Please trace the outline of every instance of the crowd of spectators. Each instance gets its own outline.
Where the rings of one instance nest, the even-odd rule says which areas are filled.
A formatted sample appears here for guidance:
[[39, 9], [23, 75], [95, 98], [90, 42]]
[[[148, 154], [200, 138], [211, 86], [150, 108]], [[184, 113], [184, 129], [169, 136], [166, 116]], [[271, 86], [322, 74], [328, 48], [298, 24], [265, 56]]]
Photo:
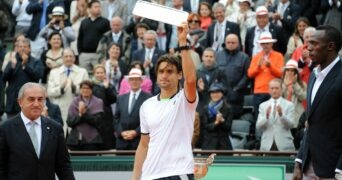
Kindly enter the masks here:
[[[12, 7], [12, 12], [16, 19], [13, 42], [6, 43], [13, 49], [7, 51], [1, 48], [1, 90], [1, 114], [4, 121], [21, 111], [16, 102], [19, 89], [26, 82], [39, 82], [47, 87], [48, 100], [43, 115], [54, 119], [64, 127], [68, 147], [73, 150], [136, 149], [140, 135], [139, 120], [139, 109], [144, 100], [160, 91], [156, 82], [155, 66], [158, 59], [165, 54], [178, 55], [177, 34], [178, 27], [131, 14], [136, 0], [79, 0], [70, 2], [65, 0], [15, 0]], [[305, 123], [301, 118], [306, 106], [306, 88], [311, 71], [315, 66], [308, 55], [307, 41], [317, 25], [324, 24], [332, 25], [341, 30], [342, 20], [342, 6], [339, 0], [303, 0], [299, 1], [279, 0], [196, 0], [152, 0], [152, 3], [157, 3], [189, 12], [188, 22], [189, 28], [188, 43], [191, 47], [191, 55], [197, 70], [197, 89], [199, 96], [199, 104], [197, 108], [195, 129], [197, 142], [192, 142], [194, 148], [235, 150], [232, 132], [234, 121], [241, 120], [250, 122], [248, 141], [254, 142], [245, 144], [244, 149], [279, 150], [295, 150], [298, 146]], [[252, 96], [252, 110], [244, 108], [246, 96]], [[7, 30], [0, 26], [1, 36]], [[274, 124], [270, 129], [268, 119]], [[4, 42], [3, 37], [0, 41], [2, 47]], [[57, 109], [53, 113], [50, 109]]]

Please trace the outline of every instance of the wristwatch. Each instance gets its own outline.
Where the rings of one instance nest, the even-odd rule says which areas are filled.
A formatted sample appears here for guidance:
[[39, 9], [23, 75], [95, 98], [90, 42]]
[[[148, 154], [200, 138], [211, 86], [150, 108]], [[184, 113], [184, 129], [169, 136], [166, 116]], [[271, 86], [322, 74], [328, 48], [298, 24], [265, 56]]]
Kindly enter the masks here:
[[185, 50], [189, 50], [191, 47], [188, 45], [184, 45], [186, 46], [180, 46], [178, 47], [179, 51]]

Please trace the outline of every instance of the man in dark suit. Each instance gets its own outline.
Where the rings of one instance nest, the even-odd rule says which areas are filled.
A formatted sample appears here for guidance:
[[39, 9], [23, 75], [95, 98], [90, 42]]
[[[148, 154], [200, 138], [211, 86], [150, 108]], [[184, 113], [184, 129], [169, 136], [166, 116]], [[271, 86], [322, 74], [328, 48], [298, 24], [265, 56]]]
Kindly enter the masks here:
[[152, 30], [149, 30], [145, 32], [143, 39], [145, 48], [143, 48], [134, 52], [133, 55], [132, 61], [139, 61], [143, 64], [145, 73], [145, 75], [149, 76], [150, 78], [153, 83], [153, 85], [152, 89], [154, 90], [155, 86], [156, 78], [154, 67], [157, 63], [158, 58], [166, 53], [164, 51], [159, 49], [156, 45], [157, 40], [157, 36], [156, 32]]
[[323, 178], [334, 179], [340, 179], [342, 175], [342, 114], [340, 106], [342, 101], [342, 63], [338, 53], [342, 45], [342, 35], [340, 31], [333, 27], [329, 26], [319, 26], [309, 39], [308, 44], [309, 54], [313, 62], [318, 65], [311, 74], [308, 85], [307, 100], [307, 118], [308, 126], [305, 131], [304, 138], [297, 156], [294, 171], [294, 180], [301, 179], [304, 172], [304, 178], [313, 179], [319, 179]]
[[300, 15], [299, 6], [295, 4], [290, 2], [290, 0], [280, 0], [280, 2], [275, 6], [271, 9], [269, 9], [271, 13], [272, 12], [273, 12], [272, 17], [272, 23], [276, 24], [282, 27], [284, 31], [286, 40], [290, 38], [290, 37], [293, 33], [295, 28], [295, 24]]
[[139, 111], [140, 107], [145, 100], [151, 97], [151, 95], [142, 91], [141, 88], [142, 78], [142, 71], [136, 68], [132, 68], [128, 76], [126, 76], [130, 85], [131, 91], [118, 97], [115, 115], [114, 118], [115, 133], [117, 138], [116, 143], [116, 148], [122, 150], [136, 150], [139, 143], [140, 137], [140, 122]]
[[18, 97], [18, 102], [21, 108], [21, 113], [6, 121], [0, 125], [0, 179], [5, 180], [55, 180], [55, 173], [60, 180], [75, 180], [73, 173], [68, 152], [66, 148], [62, 126], [50, 119], [41, 116], [44, 106], [46, 95], [45, 89], [42, 85], [35, 83], [26, 83], [20, 89]]
[[206, 37], [202, 43], [205, 47], [211, 47], [215, 50], [218, 51], [223, 49], [224, 41], [225, 43], [225, 38], [228, 34], [232, 33], [237, 35], [239, 38], [239, 42], [241, 42], [240, 31], [239, 25], [235, 23], [226, 20], [225, 17], [225, 8], [223, 4], [219, 3], [215, 3], [212, 9], [215, 17], [217, 21], [216, 23], [212, 23], [208, 28], [207, 32]]
[[256, 19], [257, 25], [248, 29], [246, 34], [245, 43], [245, 53], [250, 57], [252, 57], [261, 51], [261, 47], [258, 41], [262, 32], [267, 31], [271, 33], [273, 38], [278, 40], [277, 41], [273, 46], [273, 49], [284, 54], [285, 54], [286, 50], [287, 42], [283, 34], [284, 34], [282, 30], [279, 26], [269, 22], [268, 11], [266, 7], [264, 6], [259, 6], [256, 11]]
[[15, 56], [15, 58], [12, 58], [5, 68], [3, 75], [3, 79], [6, 84], [7, 81], [8, 85], [6, 91], [6, 102], [5, 111], [9, 118], [14, 116], [20, 111], [20, 107], [16, 102], [16, 98], [18, 97], [18, 93], [21, 86], [28, 82], [38, 82], [43, 76], [43, 66], [42, 61], [36, 59], [31, 56], [31, 49], [29, 40], [27, 39], [20, 42], [18, 47], [18, 51]]

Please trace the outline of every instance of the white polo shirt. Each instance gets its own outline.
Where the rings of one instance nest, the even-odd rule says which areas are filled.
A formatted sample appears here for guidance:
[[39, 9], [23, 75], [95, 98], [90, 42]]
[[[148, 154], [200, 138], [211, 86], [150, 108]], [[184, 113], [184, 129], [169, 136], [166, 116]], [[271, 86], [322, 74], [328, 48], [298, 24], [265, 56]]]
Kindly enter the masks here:
[[150, 139], [148, 149], [147, 155], [142, 168], [142, 180], [148, 180], [177, 175], [188, 174], [192, 174], [194, 171], [194, 164], [191, 143], [194, 127], [194, 122], [196, 107], [198, 103], [198, 94], [195, 102], [191, 103], [188, 102], [184, 93], [183, 89], [169, 100], [159, 100], [159, 95], [150, 98], [144, 102], [140, 109], [140, 116], [141, 134], [149, 134]]

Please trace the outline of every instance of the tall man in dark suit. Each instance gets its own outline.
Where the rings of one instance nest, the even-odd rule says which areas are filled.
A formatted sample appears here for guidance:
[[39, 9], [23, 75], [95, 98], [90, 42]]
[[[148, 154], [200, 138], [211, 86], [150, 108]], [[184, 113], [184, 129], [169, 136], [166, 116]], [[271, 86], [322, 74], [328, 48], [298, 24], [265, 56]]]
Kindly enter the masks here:
[[19, 91], [18, 102], [21, 108], [21, 112], [13, 118], [6, 121], [0, 125], [0, 179], [5, 180], [55, 180], [55, 173], [60, 180], [75, 180], [73, 173], [68, 152], [66, 148], [62, 126], [56, 122], [45, 117], [41, 116], [44, 106], [46, 95], [45, 89], [42, 85], [35, 83], [27, 83], [23, 85]]
[[219, 3], [215, 3], [213, 6], [212, 11], [213, 9], [214, 17], [217, 19], [216, 23], [212, 23], [208, 28], [207, 35], [205, 39], [202, 43], [205, 47], [211, 47], [215, 50], [218, 51], [223, 49], [224, 41], [225, 43], [225, 38], [228, 34], [232, 33], [237, 35], [239, 38], [239, 42], [241, 42], [240, 33], [240, 29], [238, 24], [228, 21], [225, 18], [225, 7], [223, 4]]
[[304, 172], [304, 178], [313, 179], [334, 179], [336, 174], [336, 179], [342, 178], [342, 114], [340, 106], [342, 101], [342, 63], [338, 53], [342, 45], [342, 35], [340, 31], [333, 27], [329, 26], [319, 26], [309, 39], [308, 44], [309, 54], [313, 62], [318, 65], [311, 74], [308, 86], [307, 99], [307, 118], [308, 126], [305, 131], [304, 138], [297, 156], [294, 172], [294, 180], [301, 179]]
[[127, 78], [131, 88], [130, 92], [118, 97], [117, 106], [114, 118], [115, 127], [115, 133], [117, 138], [116, 143], [116, 148], [123, 150], [136, 150], [139, 143], [140, 137], [140, 120], [139, 113], [140, 107], [145, 100], [151, 97], [151, 95], [142, 91], [141, 88], [142, 78], [142, 71], [136, 68], [132, 68], [128, 76], [124, 77]]
[[145, 73], [145, 75], [149, 76], [151, 80], [153, 82], [153, 86], [152, 88], [154, 92], [155, 87], [156, 77], [154, 69], [155, 64], [157, 64], [157, 62], [158, 58], [164, 54], [166, 53], [164, 51], [159, 49], [156, 45], [157, 40], [157, 36], [156, 32], [152, 30], [149, 30], [145, 32], [143, 39], [145, 48], [143, 48], [134, 52], [133, 55], [132, 61], [139, 61], [143, 64]]
[[273, 46], [273, 49], [284, 54], [285, 54], [286, 51], [287, 41], [284, 37], [281, 27], [270, 22], [269, 21], [268, 11], [266, 7], [264, 6], [259, 6], [256, 10], [256, 19], [257, 25], [248, 29], [246, 34], [245, 43], [245, 49], [246, 55], [247, 53], [249, 57], [252, 57], [261, 51], [262, 48], [258, 42], [259, 39], [261, 34], [262, 33], [266, 31], [271, 33], [273, 38], [278, 40], [277, 41]]

